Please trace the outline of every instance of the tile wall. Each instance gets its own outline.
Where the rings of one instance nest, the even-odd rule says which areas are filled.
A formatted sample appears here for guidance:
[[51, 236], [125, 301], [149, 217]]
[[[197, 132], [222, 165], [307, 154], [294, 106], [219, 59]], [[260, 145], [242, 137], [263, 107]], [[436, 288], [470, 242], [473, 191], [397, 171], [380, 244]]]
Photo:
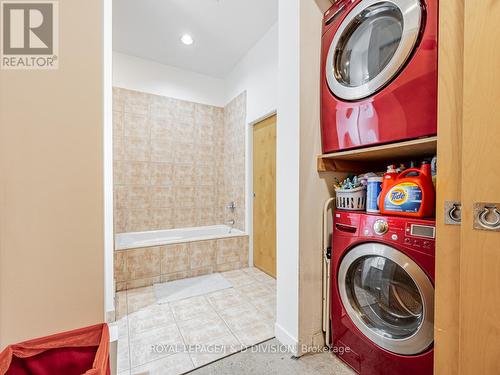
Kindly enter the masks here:
[[199, 276], [216, 272], [224, 272], [248, 267], [248, 236], [235, 237], [215, 240], [200, 241], [171, 245], [115, 251], [114, 256], [114, 268], [117, 291], [138, 288], [152, 285], [156, 283], [165, 282], [185, 278]]
[[246, 91], [227, 104], [223, 111], [224, 121], [224, 145], [222, 153], [222, 170], [219, 170], [219, 175], [222, 176], [222, 183], [219, 190], [219, 207], [223, 207], [227, 206], [227, 202], [234, 201], [236, 205], [236, 209], [233, 214], [227, 210], [218, 210], [221, 216], [220, 221], [224, 222], [231, 219], [235, 219], [235, 227], [242, 230], [245, 229], [245, 157], [246, 109]]
[[[246, 93], [240, 95], [223, 108], [194, 103], [115, 87], [113, 93], [114, 100], [113, 107], [114, 155], [115, 233], [142, 231], [223, 224], [230, 219], [235, 219], [237, 228], [244, 229], [245, 221], [245, 137]], [[235, 201], [238, 207], [233, 215], [225, 208], [230, 201]]]

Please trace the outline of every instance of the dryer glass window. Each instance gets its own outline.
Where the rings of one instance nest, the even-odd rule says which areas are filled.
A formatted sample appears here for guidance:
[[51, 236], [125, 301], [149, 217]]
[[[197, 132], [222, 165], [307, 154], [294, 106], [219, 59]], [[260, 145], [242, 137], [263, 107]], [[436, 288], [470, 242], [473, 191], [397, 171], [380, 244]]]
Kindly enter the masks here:
[[380, 74], [394, 56], [399, 46], [403, 33], [404, 18], [401, 9], [391, 2], [381, 2], [367, 8], [353, 19], [342, 35], [336, 47], [334, 66], [335, 75], [338, 81], [345, 86], [356, 87], [364, 85]]
[[402, 267], [387, 258], [379, 256], [367, 256], [358, 259], [352, 263], [348, 270], [345, 282], [348, 298], [353, 308], [362, 320], [371, 330], [384, 337], [392, 339], [404, 339], [410, 337], [418, 331], [424, 318], [422, 297], [415, 283]]

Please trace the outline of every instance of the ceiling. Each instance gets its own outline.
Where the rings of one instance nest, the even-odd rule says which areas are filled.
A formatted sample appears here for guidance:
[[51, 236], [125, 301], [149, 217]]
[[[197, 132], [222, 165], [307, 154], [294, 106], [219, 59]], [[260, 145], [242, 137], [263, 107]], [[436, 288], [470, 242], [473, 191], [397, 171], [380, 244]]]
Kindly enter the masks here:
[[[278, 15], [277, 0], [114, 0], [113, 5], [113, 50], [146, 59], [219, 78], [224, 78], [245, 54], [271, 27], [277, 21]], [[194, 44], [190, 46], [183, 45], [179, 40], [184, 33], [190, 34], [194, 40]]]

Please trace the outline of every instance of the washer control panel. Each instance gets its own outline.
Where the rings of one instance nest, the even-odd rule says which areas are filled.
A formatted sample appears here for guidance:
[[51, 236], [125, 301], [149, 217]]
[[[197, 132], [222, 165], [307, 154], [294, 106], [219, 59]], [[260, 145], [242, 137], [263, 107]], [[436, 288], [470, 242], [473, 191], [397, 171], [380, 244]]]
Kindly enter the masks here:
[[376, 220], [373, 225], [373, 231], [378, 235], [382, 235], [386, 234], [389, 230], [389, 226], [386, 220], [380, 219], [378, 220]]
[[336, 212], [335, 217], [335, 231], [334, 235], [362, 237], [370, 238], [377, 241], [391, 244], [398, 244], [410, 247], [423, 252], [433, 252], [435, 248], [435, 242], [436, 232], [434, 220], [408, 218], [392, 216], [387, 216], [368, 214], [355, 214], [351, 212]]

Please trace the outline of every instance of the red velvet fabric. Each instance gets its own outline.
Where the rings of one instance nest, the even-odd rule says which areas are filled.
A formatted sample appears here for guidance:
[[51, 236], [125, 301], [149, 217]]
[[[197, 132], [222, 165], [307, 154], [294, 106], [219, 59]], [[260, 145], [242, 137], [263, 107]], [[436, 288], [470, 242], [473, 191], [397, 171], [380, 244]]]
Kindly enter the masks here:
[[9, 346], [0, 354], [0, 375], [105, 375], [109, 375], [109, 331], [106, 323], [27, 341]]

